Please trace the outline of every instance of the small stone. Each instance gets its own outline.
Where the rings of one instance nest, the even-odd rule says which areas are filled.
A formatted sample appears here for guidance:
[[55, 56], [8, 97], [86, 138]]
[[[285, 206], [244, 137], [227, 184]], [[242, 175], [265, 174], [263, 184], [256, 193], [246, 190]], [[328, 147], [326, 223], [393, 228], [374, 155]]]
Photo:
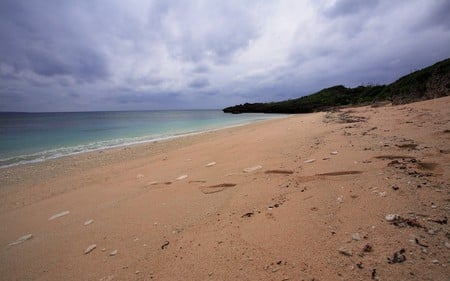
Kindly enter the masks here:
[[102, 248], [101, 251], [104, 252], [106, 251], [106, 248]]
[[352, 256], [352, 252], [349, 250], [342, 247], [338, 250], [340, 254], [347, 256]]
[[311, 163], [317, 161], [314, 159], [307, 159], [309, 160], [305, 160], [304, 163]]
[[217, 162], [211, 162], [207, 164], [206, 163], [206, 167], [211, 167], [217, 164], [215, 163]]
[[360, 234], [359, 233], [355, 233], [352, 235], [352, 239], [358, 241], [362, 240], [361, 239]]
[[252, 167], [246, 168], [244, 169], [243, 172], [248, 173], [253, 172], [257, 170], [262, 169], [262, 166], [261, 165], [257, 165]]
[[182, 175], [178, 177], [177, 176], [176, 180], [182, 180], [187, 178], [189, 176], [187, 175]]
[[213, 274], [213, 272], [209, 272], [208, 275], [208, 276], [212, 276]]
[[401, 217], [397, 214], [387, 214], [385, 217], [386, 221], [391, 222], [399, 219]]
[[153, 181], [148, 183], [150, 185], [156, 185], [159, 183], [157, 181]]
[[384, 190], [384, 192], [379, 192], [379, 196], [382, 197], [386, 197], [386, 193], [387, 194]]
[[32, 238], [33, 238], [33, 234], [26, 234], [28, 235], [24, 235], [20, 237], [15, 241], [9, 244], [11, 246], [17, 245], [22, 243]]
[[95, 220], [92, 219], [88, 220], [84, 222], [84, 226], [86, 226], [93, 223], [94, 221]]
[[343, 195], [342, 195], [338, 197], [337, 200], [338, 203], [343, 203], [344, 202]]
[[428, 250], [424, 247], [422, 247], [421, 250], [422, 253], [428, 253]]
[[431, 207], [432, 209], [436, 209], [438, 207], [434, 204], [432, 204]]
[[329, 153], [332, 155], [337, 155], [338, 153], [338, 151], [333, 151]]
[[429, 229], [428, 232], [428, 234], [432, 235], [436, 234], [435, 230], [431, 229]]
[[69, 211], [63, 211], [63, 212], [56, 214], [48, 218], [48, 221], [50, 221], [60, 217], [68, 215], [71, 212]]
[[88, 246], [84, 252], [85, 255], [88, 254], [94, 250], [97, 246], [96, 244], [91, 244], [93, 245]]
[[439, 262], [439, 260], [435, 259], [433, 260], [432, 261], [433, 264], [438, 264]]
[[117, 255], [118, 251], [116, 248], [115, 250], [114, 250], [108, 254], [110, 255], [108, 256], [113, 256]]
[[114, 280], [114, 275], [109, 275], [109, 276], [101, 278], [100, 281], [110, 281]]
[[450, 243], [449, 242], [445, 242], [445, 247], [450, 248]]
[[140, 271], [135, 271], [135, 274], [140, 274]]

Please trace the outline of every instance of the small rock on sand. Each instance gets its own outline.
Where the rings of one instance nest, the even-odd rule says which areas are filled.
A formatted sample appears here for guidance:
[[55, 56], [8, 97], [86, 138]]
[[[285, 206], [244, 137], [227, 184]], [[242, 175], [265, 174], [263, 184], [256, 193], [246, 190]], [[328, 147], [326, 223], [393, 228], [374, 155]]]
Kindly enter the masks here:
[[216, 165], [216, 162], [211, 162], [207, 164], [206, 167], [210, 167]]
[[84, 252], [85, 255], [88, 254], [94, 250], [97, 246], [96, 244], [91, 244], [93, 245], [88, 246]]
[[153, 182], [149, 182], [148, 185], [155, 185], [159, 183], [156, 181], [151, 181]]
[[48, 221], [50, 221], [60, 217], [68, 215], [71, 212], [69, 211], [63, 211], [63, 212], [56, 214], [48, 218]]
[[317, 161], [314, 159], [307, 159], [309, 160], [305, 160], [304, 163], [311, 163]]
[[356, 241], [360, 241], [361, 239], [360, 234], [359, 233], [355, 233], [352, 235], [352, 239]]
[[387, 214], [385, 217], [386, 221], [391, 222], [396, 220], [400, 218], [401, 217], [397, 214]]
[[338, 250], [340, 254], [347, 256], [352, 256], [352, 252], [349, 250], [342, 247]]
[[115, 256], [118, 252], [118, 250], [116, 249], [114, 250], [108, 254], [110, 255], [108, 256]]
[[93, 223], [95, 221], [92, 219], [88, 219], [90, 220], [85, 221], [83, 225], [86, 226]]
[[182, 180], [187, 178], [189, 176], [185, 175], [182, 175], [178, 177], [177, 176], [176, 180]]
[[333, 151], [329, 153], [332, 155], [337, 155], [338, 153], [338, 151]]
[[257, 165], [252, 167], [247, 168], [246, 167], [243, 171], [247, 173], [253, 172], [257, 170], [262, 169], [262, 166], [261, 165]]
[[385, 192], [379, 192], [379, 196], [382, 197], [386, 197], [387, 192], [383, 191]]
[[31, 239], [34, 236], [31, 234], [26, 234], [28, 235], [24, 235], [20, 237], [15, 241], [9, 244], [11, 246], [17, 245], [22, 243], [26, 241], [27, 240]]

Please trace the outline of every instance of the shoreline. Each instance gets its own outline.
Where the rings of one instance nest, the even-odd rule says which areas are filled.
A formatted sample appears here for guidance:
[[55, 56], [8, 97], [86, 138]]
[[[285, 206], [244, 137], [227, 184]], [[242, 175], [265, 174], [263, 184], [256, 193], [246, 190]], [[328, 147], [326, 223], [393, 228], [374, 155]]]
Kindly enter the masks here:
[[[0, 169], [8, 168], [23, 165], [41, 163], [50, 160], [81, 154], [107, 150], [112, 149], [118, 149], [131, 146], [158, 142], [167, 141], [178, 138], [221, 130], [231, 128], [243, 126], [265, 121], [274, 120], [280, 118], [285, 118], [289, 115], [281, 116], [258, 120], [248, 121], [238, 124], [221, 126], [214, 128], [207, 128], [203, 130], [190, 131], [162, 136], [145, 136], [129, 138], [129, 141], [120, 144], [103, 146], [99, 147], [80, 151], [75, 151], [80, 147], [88, 147], [98, 145], [101, 143], [112, 143], [118, 140], [124, 140], [123, 138], [107, 140], [74, 146], [66, 147], [60, 147], [28, 154], [9, 157], [0, 160], [5, 162], [9, 160], [33, 156], [44, 155], [52, 152], [64, 150], [75, 150], [72, 152], [68, 152], [65, 154], [61, 154], [51, 155], [43, 159], [25, 160], [10, 164], [0, 166]], [[134, 139], [143, 139], [141, 140], [132, 140]]]
[[[0, 169], [0, 222], [4, 230], [0, 235], [0, 279], [65, 280], [268, 280], [343, 280], [374, 279], [445, 280], [450, 274], [448, 224], [443, 221], [450, 216], [448, 197], [450, 193], [450, 97], [406, 105], [346, 108], [336, 112], [298, 115], [162, 141], [69, 156], [39, 163]], [[395, 221], [386, 220], [392, 214]]]

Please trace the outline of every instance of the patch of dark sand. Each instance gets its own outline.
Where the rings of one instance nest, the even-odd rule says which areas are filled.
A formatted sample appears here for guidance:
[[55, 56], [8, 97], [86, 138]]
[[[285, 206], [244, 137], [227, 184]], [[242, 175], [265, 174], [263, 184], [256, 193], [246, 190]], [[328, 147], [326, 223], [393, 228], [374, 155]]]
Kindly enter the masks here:
[[291, 170], [268, 170], [264, 172], [267, 174], [291, 174], [295, 173]]
[[337, 172], [333, 172], [317, 174], [317, 176], [336, 176], [349, 175], [360, 174], [363, 172], [361, 171], [339, 171]]
[[437, 163], [427, 162], [418, 162], [417, 164], [420, 169], [427, 170], [434, 170], [438, 165]]
[[415, 159], [414, 157], [402, 155], [382, 155], [381, 156], [377, 156], [374, 158], [378, 159], [387, 160], [406, 159]]
[[352, 170], [350, 171], [340, 171], [324, 173], [316, 174], [312, 176], [302, 176], [297, 178], [297, 182], [302, 183], [317, 180], [324, 177], [332, 177], [339, 176], [352, 175], [361, 174], [364, 172], [360, 171]]
[[220, 192], [230, 187], [233, 187], [237, 185], [233, 183], [223, 183], [218, 185], [206, 186], [200, 187], [200, 191], [205, 194], [210, 194]]
[[407, 143], [409, 144], [404, 144], [398, 145], [396, 146], [402, 149], [417, 149], [418, 144], [412, 143]]

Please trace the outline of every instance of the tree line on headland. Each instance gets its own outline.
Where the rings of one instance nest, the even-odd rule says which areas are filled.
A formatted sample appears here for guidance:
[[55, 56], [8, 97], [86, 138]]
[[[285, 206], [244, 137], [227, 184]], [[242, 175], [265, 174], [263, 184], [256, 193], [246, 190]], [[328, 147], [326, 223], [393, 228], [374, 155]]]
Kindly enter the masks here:
[[435, 64], [402, 77], [396, 81], [388, 85], [364, 86], [360, 86], [353, 88], [347, 88], [343, 85], [339, 85], [324, 89], [310, 95], [278, 102], [260, 103], [247, 103], [233, 106], [222, 109], [226, 113], [285, 113], [289, 114], [298, 113], [308, 113], [327, 110], [342, 106], [365, 105], [383, 102], [390, 102], [394, 104], [402, 104], [441, 97], [450, 95], [450, 57]]

